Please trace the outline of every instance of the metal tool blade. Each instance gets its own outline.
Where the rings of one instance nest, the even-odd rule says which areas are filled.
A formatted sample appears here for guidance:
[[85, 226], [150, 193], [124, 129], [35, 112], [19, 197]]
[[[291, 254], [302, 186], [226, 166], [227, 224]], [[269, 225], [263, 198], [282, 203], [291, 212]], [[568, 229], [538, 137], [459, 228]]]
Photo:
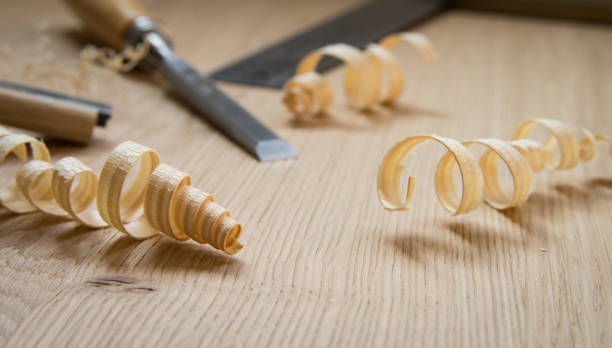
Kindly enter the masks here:
[[267, 161], [285, 159], [297, 157], [297, 152], [290, 144], [281, 139], [248, 113], [248, 112], [215, 86], [212, 80], [200, 74], [181, 59], [175, 55], [162, 37], [157, 32], [150, 32], [146, 34], [146, 38], [151, 45], [151, 52], [157, 60], [157, 67], [161, 73], [171, 84], [179, 95], [193, 107], [199, 114], [260, 161]]
[[[302, 57], [314, 50], [328, 44], [340, 42], [355, 46], [362, 47], [381, 38], [387, 34], [402, 30], [409, 26], [415, 25], [436, 14], [448, 6], [449, 0], [379, 0], [368, 2], [296, 35], [282, 41], [218, 70], [211, 75], [214, 79], [231, 82], [275, 88], [282, 88], [286, 81], [293, 76], [298, 63]], [[326, 56], [318, 65], [318, 71], [322, 72], [336, 66], [340, 61]]]

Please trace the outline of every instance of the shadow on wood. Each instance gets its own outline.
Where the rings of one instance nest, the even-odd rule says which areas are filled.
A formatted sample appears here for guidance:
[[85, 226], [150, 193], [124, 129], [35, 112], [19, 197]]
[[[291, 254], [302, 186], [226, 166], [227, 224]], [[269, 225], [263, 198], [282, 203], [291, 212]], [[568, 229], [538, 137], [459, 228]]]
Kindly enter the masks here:
[[320, 114], [303, 118], [292, 117], [289, 122], [291, 126], [295, 128], [316, 129], [341, 129], [357, 131], [371, 130], [374, 126], [393, 121], [397, 121], [401, 117], [408, 117], [412, 118], [421, 117], [445, 117], [448, 115], [438, 110], [432, 110], [415, 105], [409, 105], [398, 103], [390, 104], [376, 104], [364, 110], [357, 110], [347, 105], [344, 113], [344, 117], [340, 119], [328, 111], [325, 111]]
[[386, 238], [386, 243], [398, 251], [404, 256], [414, 261], [420, 262], [424, 261], [424, 257], [428, 255], [445, 255], [450, 256], [458, 253], [457, 248], [445, 241], [440, 240], [436, 238], [423, 235], [423, 233], [414, 233], [411, 231], [405, 231]]
[[420, 116], [435, 117], [443, 117], [445, 118], [451, 116], [443, 112], [438, 110], [430, 109], [417, 105], [413, 104], [406, 104], [399, 102], [395, 102], [393, 103], [383, 103], [379, 105], [379, 108], [387, 110], [387, 112], [392, 114], [397, 117], [416, 117]]
[[143, 271], [150, 270], [186, 271], [207, 272], [211, 273], [218, 272], [227, 272], [229, 268], [234, 272], [239, 272], [243, 265], [240, 259], [226, 255], [207, 246], [188, 242], [179, 242], [160, 235], [143, 241], [137, 240], [124, 235], [108, 244], [101, 260], [106, 263], [113, 269], [119, 270], [123, 269]]
[[55, 28], [49, 28], [48, 34], [52, 35], [55, 37], [62, 37], [73, 46], [74, 49], [79, 50], [88, 45], [95, 45], [99, 47], [108, 47], [103, 41], [99, 39], [95, 36], [91, 34], [82, 26], [77, 27]]
[[[112, 270], [120, 271], [167, 270], [171, 271], [222, 272], [232, 271], [236, 274], [244, 264], [237, 258], [226, 255], [207, 246], [188, 242], [178, 242], [160, 235], [146, 240], [133, 239], [111, 228], [101, 229], [92, 229], [67, 218], [49, 215], [39, 212], [24, 214], [15, 214], [4, 208], [0, 208], [0, 225], [2, 229], [0, 236], [3, 246], [9, 246], [22, 250], [26, 249], [37, 243], [40, 257], [50, 257], [74, 260], [78, 263], [87, 262], [100, 262], [105, 264]], [[40, 250], [47, 250], [46, 255], [40, 254]], [[43, 244], [49, 248], [42, 248]]]
[[586, 186], [592, 189], [597, 189], [601, 188], [608, 189], [612, 190], [612, 179], [606, 178], [595, 178], [586, 182]]
[[531, 194], [527, 201], [518, 206], [497, 211], [513, 223], [521, 228], [526, 237], [544, 240], [550, 235], [551, 231], [548, 231], [545, 223], [542, 223], [541, 219], [545, 218], [544, 213], [544, 208], [550, 206], [559, 201], [559, 197], [553, 195], [536, 192]]
[[493, 251], [493, 245], [500, 245], [502, 250], [507, 248], [507, 246], [517, 246], [526, 247], [529, 241], [510, 234], [504, 231], [500, 232], [484, 226], [472, 223], [464, 222], [450, 222], [445, 225], [451, 232], [470, 244], [478, 248], [479, 252], [485, 251], [488, 253]]
[[327, 112], [324, 112], [320, 114], [315, 116], [302, 118], [291, 117], [289, 121], [290, 125], [295, 128], [310, 129], [342, 129], [349, 130], [358, 131], [363, 129], [363, 127], [359, 127], [352, 124], [340, 121]]

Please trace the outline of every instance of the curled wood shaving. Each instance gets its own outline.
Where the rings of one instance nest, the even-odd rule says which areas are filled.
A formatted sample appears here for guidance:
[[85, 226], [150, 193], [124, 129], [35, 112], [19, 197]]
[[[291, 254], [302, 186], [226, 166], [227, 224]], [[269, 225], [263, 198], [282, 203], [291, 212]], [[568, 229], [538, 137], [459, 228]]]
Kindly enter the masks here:
[[[438, 163], [435, 175], [435, 189], [440, 202], [445, 209], [455, 215], [468, 212], [476, 208], [483, 199], [496, 209], [503, 209], [515, 206], [525, 201], [531, 193], [532, 173], [545, 169], [556, 170], [573, 168], [580, 162], [589, 162], [598, 157], [598, 143], [603, 142], [610, 144], [610, 152], [612, 156], [612, 141], [607, 137], [600, 135], [593, 135], [588, 129], [571, 127], [558, 120], [548, 119], [534, 119], [523, 123], [514, 134], [513, 140], [508, 142], [497, 139], [479, 139], [462, 142], [434, 135], [420, 135], [407, 138], [393, 146], [386, 154], [378, 172], [378, 191], [379, 201], [385, 209], [393, 211], [406, 211], [414, 192], [415, 180], [414, 176], [409, 176], [405, 200], [401, 193], [401, 176], [404, 169], [402, 162], [412, 149], [424, 142], [433, 140], [443, 145], [447, 150]], [[499, 158], [505, 163], [512, 177], [513, 183], [513, 193], [509, 195], [505, 193], [500, 184], [498, 176], [498, 162]], [[536, 126], [544, 127], [552, 134], [543, 144], [527, 138]], [[479, 163], [469, 149], [473, 145], [483, 145], [488, 149], [481, 157]], [[460, 196], [455, 185], [455, 169], [456, 165], [461, 175], [462, 190]], [[559, 160], [555, 155], [555, 147], [560, 150]], [[582, 137], [577, 141], [576, 134]]]
[[596, 141], [601, 142], [605, 142], [611, 145], [609, 151], [612, 156], [612, 139], [606, 136], [600, 135], [596, 135], [595, 137]]
[[[16, 213], [24, 213], [39, 210], [49, 214], [69, 216], [84, 225], [96, 228], [111, 226], [118, 230], [138, 239], [150, 237], [161, 232], [177, 240], [191, 239], [199, 243], [206, 243], [230, 255], [237, 253], [243, 247], [238, 241], [242, 226], [232, 218], [227, 210], [214, 202], [212, 196], [191, 186], [191, 176], [165, 164], [160, 164], [159, 154], [154, 150], [130, 141], [119, 144], [108, 157], [98, 178], [90, 168], [75, 158], [67, 157], [54, 164], [50, 163], [49, 151], [41, 141], [26, 135], [13, 134], [0, 126], [0, 164], [11, 152], [26, 163], [16, 171], [14, 183], [0, 192], [0, 200], [5, 207]], [[128, 173], [132, 170], [138, 170], [133, 180], [128, 180]], [[28, 146], [33, 154], [28, 162]]]
[[107, 47], [98, 47], [91, 45], [86, 46], [81, 52], [80, 55], [83, 62], [88, 63], [95, 63], [115, 71], [126, 72], [131, 70], [146, 57], [149, 51], [150, 45], [148, 41], [145, 40], [135, 46], [126, 46], [121, 53]]
[[[284, 87], [283, 102], [292, 114], [298, 117], [306, 117], [321, 114], [333, 103], [333, 91], [329, 83], [315, 70], [319, 62], [324, 56], [329, 56], [339, 59], [346, 64], [343, 84], [345, 96], [350, 106], [359, 110], [366, 109], [377, 103], [391, 103], [400, 95], [404, 85], [403, 70], [399, 61], [391, 51], [401, 41], [407, 42], [416, 48], [424, 63], [434, 63], [437, 59], [437, 54], [434, 47], [424, 35], [417, 33], [405, 32], [390, 35], [384, 38], [377, 44], [370, 44], [364, 52], [352, 46], [341, 43], [328, 45], [311, 52], [300, 61], [296, 70], [296, 76], [289, 80]], [[386, 89], [384, 82], [385, 73], [388, 77]]]

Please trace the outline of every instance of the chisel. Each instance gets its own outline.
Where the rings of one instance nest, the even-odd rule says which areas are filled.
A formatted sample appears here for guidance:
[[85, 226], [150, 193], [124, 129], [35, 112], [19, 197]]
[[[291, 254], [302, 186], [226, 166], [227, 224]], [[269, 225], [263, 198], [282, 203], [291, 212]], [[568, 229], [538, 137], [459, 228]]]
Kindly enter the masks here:
[[267, 161], [297, 157], [295, 149], [268, 129], [239, 105], [217, 88], [209, 78], [201, 75], [184, 61], [175, 55], [166, 37], [162, 35], [157, 25], [145, 13], [139, 4], [130, 0], [65, 0], [68, 4], [81, 19], [89, 30], [115, 49], [120, 49], [129, 45], [133, 46], [146, 40], [150, 45], [149, 53], [141, 65], [159, 71], [164, 78], [169, 81], [179, 95], [204, 118], [247, 151], [261, 161]]

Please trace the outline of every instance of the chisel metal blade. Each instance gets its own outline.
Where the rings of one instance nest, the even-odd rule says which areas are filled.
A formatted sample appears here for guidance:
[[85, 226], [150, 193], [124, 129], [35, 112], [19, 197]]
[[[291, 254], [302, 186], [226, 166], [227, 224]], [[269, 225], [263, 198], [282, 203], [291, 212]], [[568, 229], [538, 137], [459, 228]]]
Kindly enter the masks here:
[[253, 117], [243, 108], [216, 87], [213, 81], [207, 77], [201, 75], [173, 53], [162, 37], [157, 32], [150, 32], [146, 34], [146, 39], [151, 45], [150, 55], [154, 55], [157, 67], [165, 79], [169, 81], [177, 93], [197, 111], [204, 118], [260, 161], [268, 161], [286, 159], [297, 157], [297, 152], [290, 144], [281, 139]]

